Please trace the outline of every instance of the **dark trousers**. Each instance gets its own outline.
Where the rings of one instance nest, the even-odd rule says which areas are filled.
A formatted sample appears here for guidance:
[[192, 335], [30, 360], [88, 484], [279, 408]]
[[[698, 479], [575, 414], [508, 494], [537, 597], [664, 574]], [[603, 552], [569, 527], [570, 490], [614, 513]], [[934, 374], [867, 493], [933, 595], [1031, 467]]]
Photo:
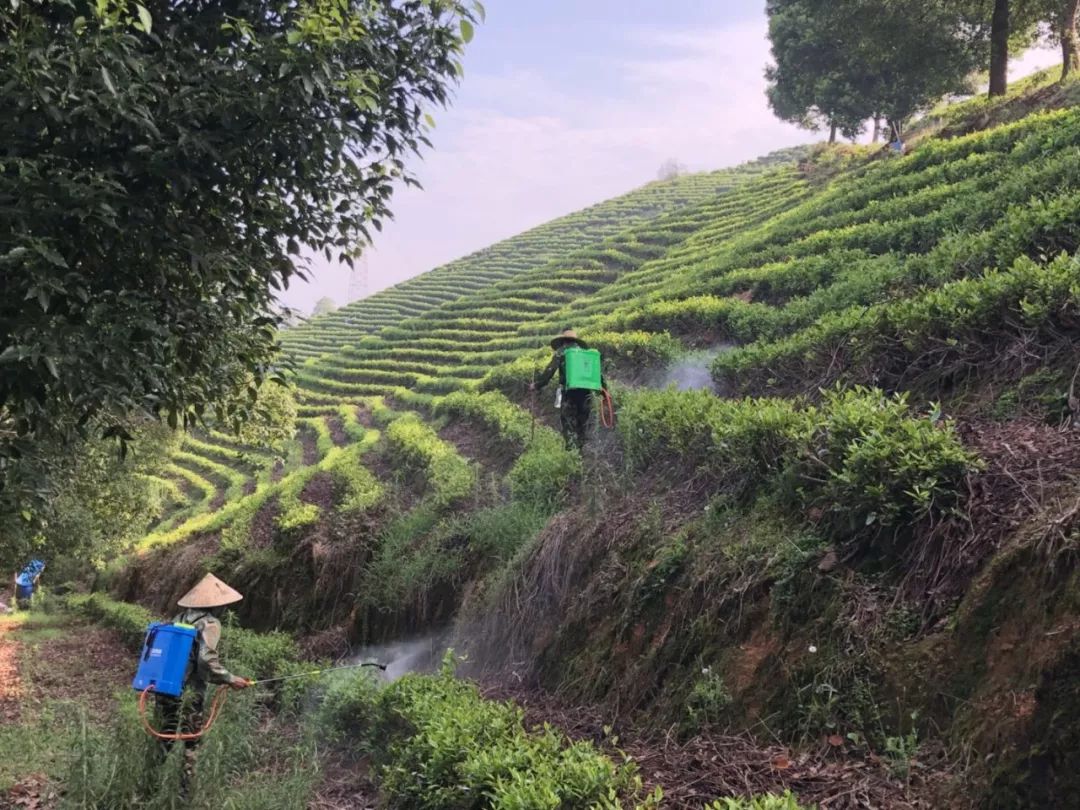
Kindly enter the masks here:
[[583, 449], [586, 442], [591, 414], [593, 394], [587, 390], [570, 390], [564, 392], [560, 412], [560, 420], [563, 436], [567, 449]]
[[[163, 733], [191, 733], [201, 726], [205, 695], [205, 688], [186, 688], [182, 697], [178, 698], [160, 695], [155, 698], [158, 727]], [[166, 753], [171, 749], [174, 741], [170, 740], [162, 740], [162, 750]], [[184, 741], [184, 747], [189, 749], [197, 746], [198, 740]]]

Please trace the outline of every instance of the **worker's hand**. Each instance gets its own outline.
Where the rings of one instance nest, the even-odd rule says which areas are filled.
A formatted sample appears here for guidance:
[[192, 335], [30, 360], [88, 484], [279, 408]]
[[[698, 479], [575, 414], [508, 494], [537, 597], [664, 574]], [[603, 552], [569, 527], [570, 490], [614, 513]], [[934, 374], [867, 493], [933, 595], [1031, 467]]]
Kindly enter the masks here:
[[248, 679], [236, 676], [235, 675], [230, 683], [230, 686], [237, 689], [242, 689], [247, 688], [253, 685], [252, 681]]

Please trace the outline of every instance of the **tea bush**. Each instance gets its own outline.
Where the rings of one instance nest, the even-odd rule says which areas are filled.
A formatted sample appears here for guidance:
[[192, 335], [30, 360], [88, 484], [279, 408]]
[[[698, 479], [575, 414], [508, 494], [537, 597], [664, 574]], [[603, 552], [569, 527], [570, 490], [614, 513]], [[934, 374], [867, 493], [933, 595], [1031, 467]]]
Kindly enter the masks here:
[[96, 622], [115, 631], [125, 646], [135, 652], [140, 651], [149, 624], [157, 620], [151, 612], [138, 605], [113, 600], [100, 592], [90, 594], [72, 594], [67, 597], [67, 603], [70, 608], [87, 616]]
[[962, 446], [951, 425], [931, 415], [913, 419], [905, 394], [888, 398], [875, 391], [859, 388], [853, 390], [828, 392], [794, 466], [806, 504], [819, 509], [831, 521], [848, 533], [911, 524], [933, 513], [939, 514], [953, 506], [959, 497], [959, 486], [967, 473], [977, 468], [979, 460]]
[[888, 397], [872, 389], [829, 392], [818, 408], [783, 399], [723, 400], [704, 392], [648, 391], [624, 395], [619, 428], [628, 461], [642, 468], [666, 457], [688, 470], [698, 469], [713, 476], [719, 489], [737, 497], [755, 495], [770, 485], [787, 489], [782, 480], [793, 480], [800, 496], [790, 505], [801, 513], [807, 506], [818, 507], [844, 525], [843, 537], [872, 528], [901, 526], [950, 508], [956, 501], [964, 476], [979, 465], [977, 459], [965, 449], [950, 424], [912, 416], [906, 396]]
[[341, 496], [337, 506], [338, 510], [345, 513], [365, 511], [379, 504], [385, 495], [384, 488], [372, 472], [363, 465], [363, 454], [368, 444], [374, 441], [377, 436], [373, 431], [364, 431], [365, 442], [352, 445], [344, 449], [331, 460], [328, 469], [341, 491]]
[[560, 435], [546, 426], [536, 423], [531, 414], [518, 407], [499, 392], [491, 391], [481, 394], [459, 392], [440, 399], [435, 408], [437, 414], [466, 417], [478, 422], [494, 432], [500, 440], [511, 447], [522, 451], [507, 476], [513, 497], [517, 500], [548, 507], [558, 502], [570, 481], [580, 473], [581, 459], [578, 454], [566, 449]]
[[615, 763], [586, 742], [572, 743], [551, 727], [533, 731], [525, 730], [522, 710], [508, 703], [483, 700], [475, 686], [454, 677], [447, 661], [436, 676], [409, 675], [373, 693], [364, 677], [332, 687], [322, 713], [332, 728], [358, 733], [372, 750], [382, 800], [389, 805], [434, 810], [469, 807], [618, 807], [641, 793], [641, 783], [630, 762]]
[[789, 791], [785, 791], [782, 795], [770, 794], [761, 795], [748, 798], [722, 798], [709, 803], [705, 806], [705, 810], [816, 810], [816, 805], [805, 806], [798, 803], [797, 797]]
[[1076, 319], [1080, 300], [1080, 261], [1070, 256], [1061, 256], [1045, 264], [1021, 257], [1009, 269], [985, 273], [982, 277], [951, 282], [917, 296], [864, 309], [849, 309], [822, 317], [812, 326], [781, 340], [757, 343], [719, 356], [713, 364], [714, 375], [722, 381], [749, 391], [772, 387], [770, 380], [833, 380], [869, 367], [887, 379], [907, 372], [926, 356], [943, 368], [950, 358], [989, 359], [996, 354], [1002, 340], [1033, 332], [1050, 341]]

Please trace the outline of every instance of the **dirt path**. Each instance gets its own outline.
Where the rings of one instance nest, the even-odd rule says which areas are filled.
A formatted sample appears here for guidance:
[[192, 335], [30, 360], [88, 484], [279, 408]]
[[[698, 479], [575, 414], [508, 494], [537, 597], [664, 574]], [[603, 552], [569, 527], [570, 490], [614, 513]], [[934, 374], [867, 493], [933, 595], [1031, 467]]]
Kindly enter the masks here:
[[20, 715], [21, 685], [18, 668], [18, 645], [14, 638], [15, 631], [21, 626], [21, 621], [13, 617], [0, 616], [0, 726], [18, 722]]
[[0, 797], [0, 809], [47, 810], [56, 806], [58, 796], [55, 782], [70, 747], [70, 722], [78, 710], [85, 710], [91, 722], [104, 723], [115, 709], [115, 695], [130, 683], [132, 660], [114, 633], [69, 615], [34, 612], [0, 616]]

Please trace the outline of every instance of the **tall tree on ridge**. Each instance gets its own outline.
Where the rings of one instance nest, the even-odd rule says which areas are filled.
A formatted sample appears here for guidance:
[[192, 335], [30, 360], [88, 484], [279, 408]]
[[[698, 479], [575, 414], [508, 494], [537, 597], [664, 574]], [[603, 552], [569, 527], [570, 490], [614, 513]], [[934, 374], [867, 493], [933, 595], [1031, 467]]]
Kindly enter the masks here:
[[778, 118], [815, 132], [828, 126], [830, 143], [835, 142], [838, 132], [852, 138], [861, 133], [867, 114], [865, 77], [860, 77], [847, 62], [843, 42], [835, 33], [840, 20], [830, 12], [830, 4], [824, 0], [769, 0], [766, 7], [774, 63], [766, 69], [768, 102]]
[[960, 13], [956, 4], [942, 0], [913, 4], [896, 0], [771, 0], [767, 6], [775, 65], [767, 69], [769, 102], [779, 117], [812, 128], [823, 120], [846, 135], [860, 132], [866, 119], [879, 114], [885, 117], [894, 135], [901, 133], [905, 121], [917, 111], [945, 94], [970, 90], [969, 77], [985, 58], [980, 39], [973, 34], [970, 17]]

